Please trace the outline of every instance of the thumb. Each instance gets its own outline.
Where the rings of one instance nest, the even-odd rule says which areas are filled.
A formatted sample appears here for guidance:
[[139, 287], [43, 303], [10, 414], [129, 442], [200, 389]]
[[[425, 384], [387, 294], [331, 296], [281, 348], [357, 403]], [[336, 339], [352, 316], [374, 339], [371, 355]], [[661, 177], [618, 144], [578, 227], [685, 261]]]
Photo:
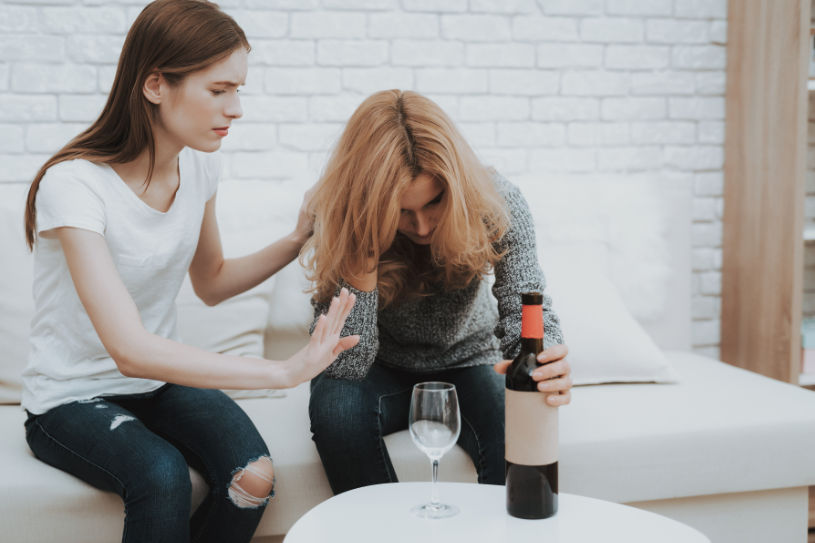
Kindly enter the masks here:
[[351, 348], [355, 346], [359, 343], [360, 337], [359, 335], [353, 335], [340, 338], [336, 346], [332, 352], [332, 356], [337, 356], [342, 352]]

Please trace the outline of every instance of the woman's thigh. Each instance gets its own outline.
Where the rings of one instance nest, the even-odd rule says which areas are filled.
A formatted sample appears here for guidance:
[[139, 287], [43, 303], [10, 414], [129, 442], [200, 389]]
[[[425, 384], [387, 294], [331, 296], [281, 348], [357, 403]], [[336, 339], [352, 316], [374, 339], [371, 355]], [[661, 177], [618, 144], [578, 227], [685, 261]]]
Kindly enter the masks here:
[[407, 424], [410, 396], [413, 384], [419, 380], [418, 376], [375, 364], [364, 379], [360, 380], [335, 379], [321, 375], [314, 379], [311, 386], [311, 396], [309, 409], [313, 431], [333, 432], [370, 433], [380, 438], [387, 434], [407, 428]]
[[136, 413], [105, 399], [75, 402], [56, 407], [41, 415], [29, 417], [26, 423], [26, 438], [33, 452], [41, 460], [73, 475], [100, 489], [112, 491], [124, 496], [126, 489], [131, 496], [138, 487], [148, 492], [150, 486], [165, 483], [167, 492], [171, 494], [174, 484], [188, 505], [189, 478], [187, 465], [181, 453], [171, 444], [145, 426]]
[[249, 417], [234, 400], [219, 390], [194, 388], [177, 385], [168, 385], [151, 401], [149, 413], [144, 416], [145, 424], [152, 430], [179, 448], [185, 455], [192, 466], [200, 470], [210, 483], [226, 484], [235, 471], [243, 468], [250, 462], [269, 455], [269, 451], [262, 437]]

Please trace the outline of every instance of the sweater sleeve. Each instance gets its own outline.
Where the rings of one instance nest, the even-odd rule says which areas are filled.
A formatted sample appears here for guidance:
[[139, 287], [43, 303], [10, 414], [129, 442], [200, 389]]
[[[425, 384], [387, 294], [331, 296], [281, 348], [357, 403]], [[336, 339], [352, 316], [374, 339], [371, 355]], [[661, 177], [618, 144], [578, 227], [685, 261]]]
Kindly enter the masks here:
[[499, 321], [495, 329], [495, 335], [500, 341], [501, 350], [505, 359], [513, 359], [518, 353], [520, 349], [522, 302], [521, 293], [534, 291], [543, 293], [544, 348], [563, 343], [563, 339], [559, 319], [553, 310], [551, 297], [545, 293], [545, 279], [537, 258], [534, 224], [527, 202], [518, 188], [499, 176], [496, 181], [498, 189], [505, 199], [509, 217], [509, 228], [496, 247], [505, 254], [495, 266], [495, 282], [492, 288], [493, 293], [498, 303]]
[[[337, 289], [337, 294], [343, 286], [356, 295], [356, 301], [342, 331], [340, 336], [355, 335], [360, 335], [360, 342], [354, 347], [341, 353], [334, 362], [324, 371], [329, 377], [356, 380], [364, 379], [374, 362], [379, 348], [378, 328], [377, 323], [378, 301], [378, 290], [368, 292], [359, 290], [341, 280], [341, 284]], [[326, 303], [312, 299], [311, 303], [314, 309], [314, 318], [309, 330], [311, 334], [320, 315], [328, 311], [330, 301]]]

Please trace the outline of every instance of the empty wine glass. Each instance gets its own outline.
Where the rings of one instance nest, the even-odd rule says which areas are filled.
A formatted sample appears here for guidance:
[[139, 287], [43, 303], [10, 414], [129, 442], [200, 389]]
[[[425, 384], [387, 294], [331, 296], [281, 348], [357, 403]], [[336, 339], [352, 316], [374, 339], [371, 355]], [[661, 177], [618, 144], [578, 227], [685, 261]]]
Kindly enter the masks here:
[[414, 385], [412, 393], [409, 418], [410, 435], [417, 447], [429, 457], [432, 467], [432, 486], [430, 503], [416, 506], [411, 511], [421, 517], [434, 519], [450, 517], [460, 512], [456, 506], [439, 503], [437, 485], [439, 459], [456, 444], [460, 433], [460, 415], [456, 390], [454, 385], [442, 382], [426, 382]]

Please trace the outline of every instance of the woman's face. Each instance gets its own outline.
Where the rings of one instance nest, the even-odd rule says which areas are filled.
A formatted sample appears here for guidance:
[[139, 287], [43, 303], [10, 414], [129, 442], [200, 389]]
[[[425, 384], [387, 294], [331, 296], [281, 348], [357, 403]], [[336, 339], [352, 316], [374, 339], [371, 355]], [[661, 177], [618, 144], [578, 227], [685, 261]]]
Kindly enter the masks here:
[[420, 245], [427, 245], [431, 243], [432, 235], [439, 223], [441, 210], [441, 202], [445, 188], [441, 182], [428, 174], [422, 173], [415, 178], [402, 195], [400, 202], [401, 212], [398, 227], [398, 231], [407, 237], [413, 242]]
[[245, 84], [248, 52], [241, 47], [224, 59], [202, 70], [188, 74], [178, 86], [169, 86], [167, 90], [167, 100], [162, 100], [159, 110], [161, 126], [170, 138], [179, 146], [188, 146], [200, 151], [211, 152], [220, 148], [222, 139], [226, 136], [232, 121], [242, 116], [242, 111], [238, 94], [239, 86]]

